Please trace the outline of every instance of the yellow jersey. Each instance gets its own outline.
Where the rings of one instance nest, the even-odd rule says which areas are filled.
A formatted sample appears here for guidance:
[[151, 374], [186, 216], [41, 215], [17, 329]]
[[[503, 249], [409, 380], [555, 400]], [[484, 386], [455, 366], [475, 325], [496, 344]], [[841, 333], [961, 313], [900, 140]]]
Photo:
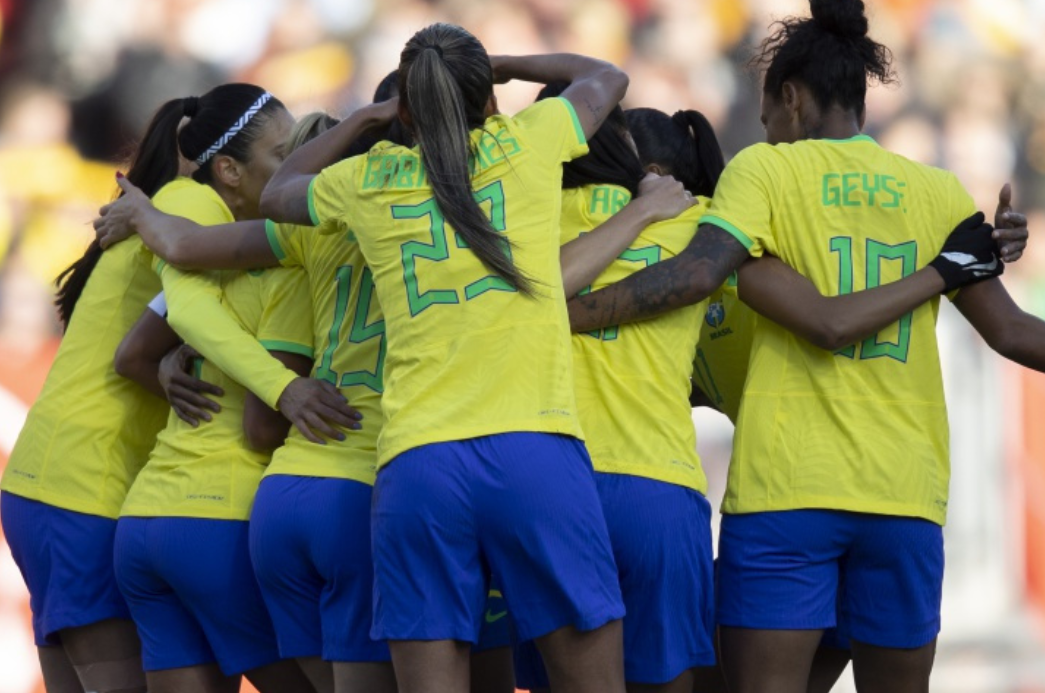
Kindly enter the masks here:
[[[738, 420], [723, 512], [740, 513], [801, 508], [822, 508], [922, 518], [941, 524], [945, 521], [949, 478], [948, 425], [936, 339], [937, 297], [870, 338], [833, 353], [821, 350], [768, 320], [757, 320], [747, 380]], [[975, 204], [952, 173], [915, 163], [881, 148], [869, 137], [862, 135], [846, 140], [809, 140], [787, 145], [756, 145], [741, 152], [725, 169], [709, 211], [702, 220], [730, 232], [756, 256], [769, 252], [807, 276], [824, 295], [840, 295], [894, 281], [925, 266], [940, 250], [951, 229], [975, 211]]]
[[693, 364], [693, 380], [715, 405], [723, 413], [735, 424], [738, 417], [741, 398], [747, 374], [755, 325], [759, 315], [738, 298], [735, 273], [727, 282], [709, 297], [702, 322], [696, 357]]
[[[704, 302], [649, 319], [572, 336], [577, 405], [594, 469], [598, 472], [633, 475], [684, 486], [705, 494], [708, 486], [696, 449], [696, 435], [689, 402], [691, 372]], [[676, 218], [647, 226], [633, 243], [584, 292], [601, 289], [655, 263], [674, 257], [690, 243], [707, 206], [708, 198], [699, 198], [698, 203]], [[563, 191], [562, 245], [604, 223], [624, 205], [631, 195], [621, 187], [603, 185], [593, 185]]]
[[[234, 320], [222, 304], [222, 287], [236, 272], [211, 271], [205, 272], [185, 272], [169, 266], [161, 259], [155, 258], [154, 269], [161, 274], [168, 310], [167, 321], [182, 339], [207, 357], [223, 372], [252, 391], [269, 406], [275, 410], [280, 394], [298, 376], [267, 352], [255, 337]], [[189, 218], [204, 226], [232, 223], [235, 219], [218, 193], [209, 186], [198, 183], [190, 178], [179, 178], [164, 186], [154, 197], [153, 204], [157, 209], [170, 214]]]
[[343, 232], [352, 231], [372, 272], [379, 302], [385, 315], [388, 339], [382, 404], [386, 417], [378, 442], [378, 467], [405, 451], [427, 444], [515, 431], [547, 432], [581, 437], [574, 399], [569, 328], [559, 263], [558, 242], [561, 200], [562, 163], [587, 153], [585, 137], [569, 102], [557, 97], [536, 103], [515, 116], [494, 115], [471, 134], [474, 155], [472, 183], [475, 197], [490, 218], [493, 228], [506, 236], [516, 267], [533, 281], [535, 296], [521, 294], [487, 270], [445, 222], [432, 194], [417, 150], [383, 142], [368, 153], [328, 167], [311, 182], [309, 200], [313, 223], [333, 222]]
[[[250, 450], [245, 437], [243, 420], [247, 389], [206, 361], [197, 362], [197, 376], [224, 389], [221, 411], [213, 414], [212, 421], [194, 428], [171, 412], [165, 429], [159, 434], [156, 446], [131, 488], [121, 512], [122, 516], [169, 516], [235, 520], [248, 520], [257, 487], [269, 461], [269, 453]], [[303, 270], [277, 268], [230, 274], [223, 287], [223, 304], [238, 324], [268, 350], [294, 353], [312, 359], [312, 334], [311, 313], [303, 308], [309, 300], [308, 280]]]
[[285, 444], [274, 453], [266, 474], [344, 478], [373, 485], [376, 473], [377, 441], [383, 422], [381, 402], [386, 345], [383, 313], [377, 299], [372, 275], [350, 230], [324, 235], [306, 227], [266, 222], [266, 229], [273, 252], [285, 267], [302, 267], [307, 273], [310, 286], [316, 358], [311, 376], [336, 385], [352, 406], [362, 413], [361, 430], [347, 431], [345, 441], [329, 440], [322, 446], [307, 440], [296, 428], [292, 428]]
[[168, 403], [114, 372], [113, 359], [120, 342], [161, 288], [160, 281], [150, 267], [152, 257], [136, 236], [103, 252], [78, 301], [42, 391], [30, 411], [9, 460], [0, 487], [4, 491], [72, 511], [116, 519], [128, 489], [146, 460], [167, 417]]

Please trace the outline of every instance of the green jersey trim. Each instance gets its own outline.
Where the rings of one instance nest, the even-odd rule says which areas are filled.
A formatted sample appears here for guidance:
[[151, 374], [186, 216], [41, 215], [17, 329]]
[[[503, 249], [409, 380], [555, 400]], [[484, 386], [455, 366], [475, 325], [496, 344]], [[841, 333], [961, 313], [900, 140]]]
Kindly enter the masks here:
[[315, 226], [319, 226], [321, 222], [315, 206], [314, 195], [314, 186], [319, 176], [314, 176], [309, 183], [307, 198], [309, 215], [313, 225]]
[[705, 215], [700, 218], [698, 223], [715, 225], [729, 233], [741, 243], [746, 249], [750, 251], [754, 243], [748, 236], [733, 224], [719, 217], [712, 215]]
[[587, 144], [587, 139], [578, 117], [572, 103], [568, 100], [561, 97], [556, 97], [564, 103], [570, 115], [574, 128], [577, 139], [580, 144]]
[[259, 340], [261, 345], [268, 351], [279, 351], [303, 356], [313, 360], [314, 354], [313, 349], [296, 343], [278, 340]]
[[267, 219], [264, 226], [266, 235], [271, 248], [274, 254], [281, 264], [286, 259], [286, 255], [281, 245], [277, 234], [275, 222]]

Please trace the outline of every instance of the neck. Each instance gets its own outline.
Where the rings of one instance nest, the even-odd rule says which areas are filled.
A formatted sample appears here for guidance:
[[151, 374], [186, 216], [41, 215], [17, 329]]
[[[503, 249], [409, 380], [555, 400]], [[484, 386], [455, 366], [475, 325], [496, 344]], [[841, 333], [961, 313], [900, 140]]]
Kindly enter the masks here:
[[228, 208], [236, 221], [258, 218], [258, 215], [250, 216], [250, 211], [244, 200], [232, 190], [224, 186], [218, 185], [214, 185], [213, 187]]
[[842, 109], [837, 106], [832, 106], [829, 110], [821, 115], [814, 123], [806, 125], [806, 136], [810, 139], [832, 139], [837, 140], [848, 139], [861, 134], [861, 128], [859, 120], [854, 112]]

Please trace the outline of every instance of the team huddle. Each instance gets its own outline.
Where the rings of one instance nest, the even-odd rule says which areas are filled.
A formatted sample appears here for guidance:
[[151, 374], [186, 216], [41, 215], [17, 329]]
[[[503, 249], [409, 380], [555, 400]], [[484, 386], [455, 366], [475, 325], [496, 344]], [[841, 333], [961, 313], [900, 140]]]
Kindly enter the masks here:
[[[94, 222], [99, 238], [62, 277], [57, 304], [67, 331], [0, 483], [3, 530], [30, 592], [34, 631], [48, 693], [232, 692], [245, 675], [261, 693], [505, 692], [519, 688], [569, 693], [829, 691], [850, 659], [859, 691], [927, 691], [940, 619], [949, 470], [948, 427], [934, 323], [944, 293], [995, 350], [1028, 367], [1045, 371], [1045, 324], [1015, 306], [997, 277], [1025, 248], [1027, 227], [1004, 188], [992, 226], [952, 174], [893, 155], [862, 132], [867, 82], [892, 79], [888, 49], [870, 39], [861, 0], [811, 0], [812, 18], [785, 20], [761, 48], [766, 139], [725, 162], [711, 125], [698, 111], [622, 110], [629, 77], [613, 65], [580, 55], [493, 56], [462, 27], [438, 23], [416, 32], [370, 104], [343, 119], [315, 113], [296, 122], [277, 97], [251, 84], [228, 84], [160, 106], [119, 184], [123, 194]], [[691, 406], [717, 407], [736, 424], [716, 561]], [[493, 86], [512, 79], [544, 84], [536, 102], [513, 116], [499, 113]]]

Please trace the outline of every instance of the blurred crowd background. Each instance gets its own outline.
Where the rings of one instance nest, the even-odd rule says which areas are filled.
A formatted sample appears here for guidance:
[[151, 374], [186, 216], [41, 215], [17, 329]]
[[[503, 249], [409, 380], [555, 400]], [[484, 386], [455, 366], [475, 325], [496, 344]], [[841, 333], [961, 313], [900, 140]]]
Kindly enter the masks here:
[[[700, 109], [714, 125], [728, 156], [764, 137], [759, 121], [759, 81], [746, 63], [774, 19], [809, 11], [799, 0], [0, 0], [0, 466], [43, 380], [61, 334], [51, 305], [54, 277], [80, 255], [93, 236], [89, 221], [115, 190], [113, 176], [156, 108], [166, 99], [201, 93], [224, 81], [247, 81], [265, 86], [299, 115], [320, 108], [341, 115], [368, 101], [378, 81], [397, 65], [400, 48], [415, 30], [433, 21], [453, 21], [471, 29], [493, 53], [581, 52], [609, 60], [627, 69], [632, 81], [625, 105]], [[1045, 595], [1045, 378], [1003, 364], [949, 309], [941, 316], [955, 461], [943, 629], [935, 691], [1045, 691], [1042, 613]], [[901, 85], [869, 91], [867, 131], [887, 148], [955, 172], [986, 212], [994, 209], [1000, 185], [1011, 180], [1017, 209], [1030, 213], [1032, 233], [1045, 228], [1045, 0], [867, 0], [873, 36], [893, 49]], [[25, 588], [0, 539], [0, 693], [42, 692], [30, 636]], [[1005, 283], [1023, 306], [1045, 318], [1045, 241], [1039, 237], [1023, 260], [1005, 274]], [[728, 453], [730, 427], [715, 413], [696, 415], [708, 472], [720, 488]], [[498, 88], [501, 110], [512, 113], [532, 101], [536, 86], [511, 84]]]

